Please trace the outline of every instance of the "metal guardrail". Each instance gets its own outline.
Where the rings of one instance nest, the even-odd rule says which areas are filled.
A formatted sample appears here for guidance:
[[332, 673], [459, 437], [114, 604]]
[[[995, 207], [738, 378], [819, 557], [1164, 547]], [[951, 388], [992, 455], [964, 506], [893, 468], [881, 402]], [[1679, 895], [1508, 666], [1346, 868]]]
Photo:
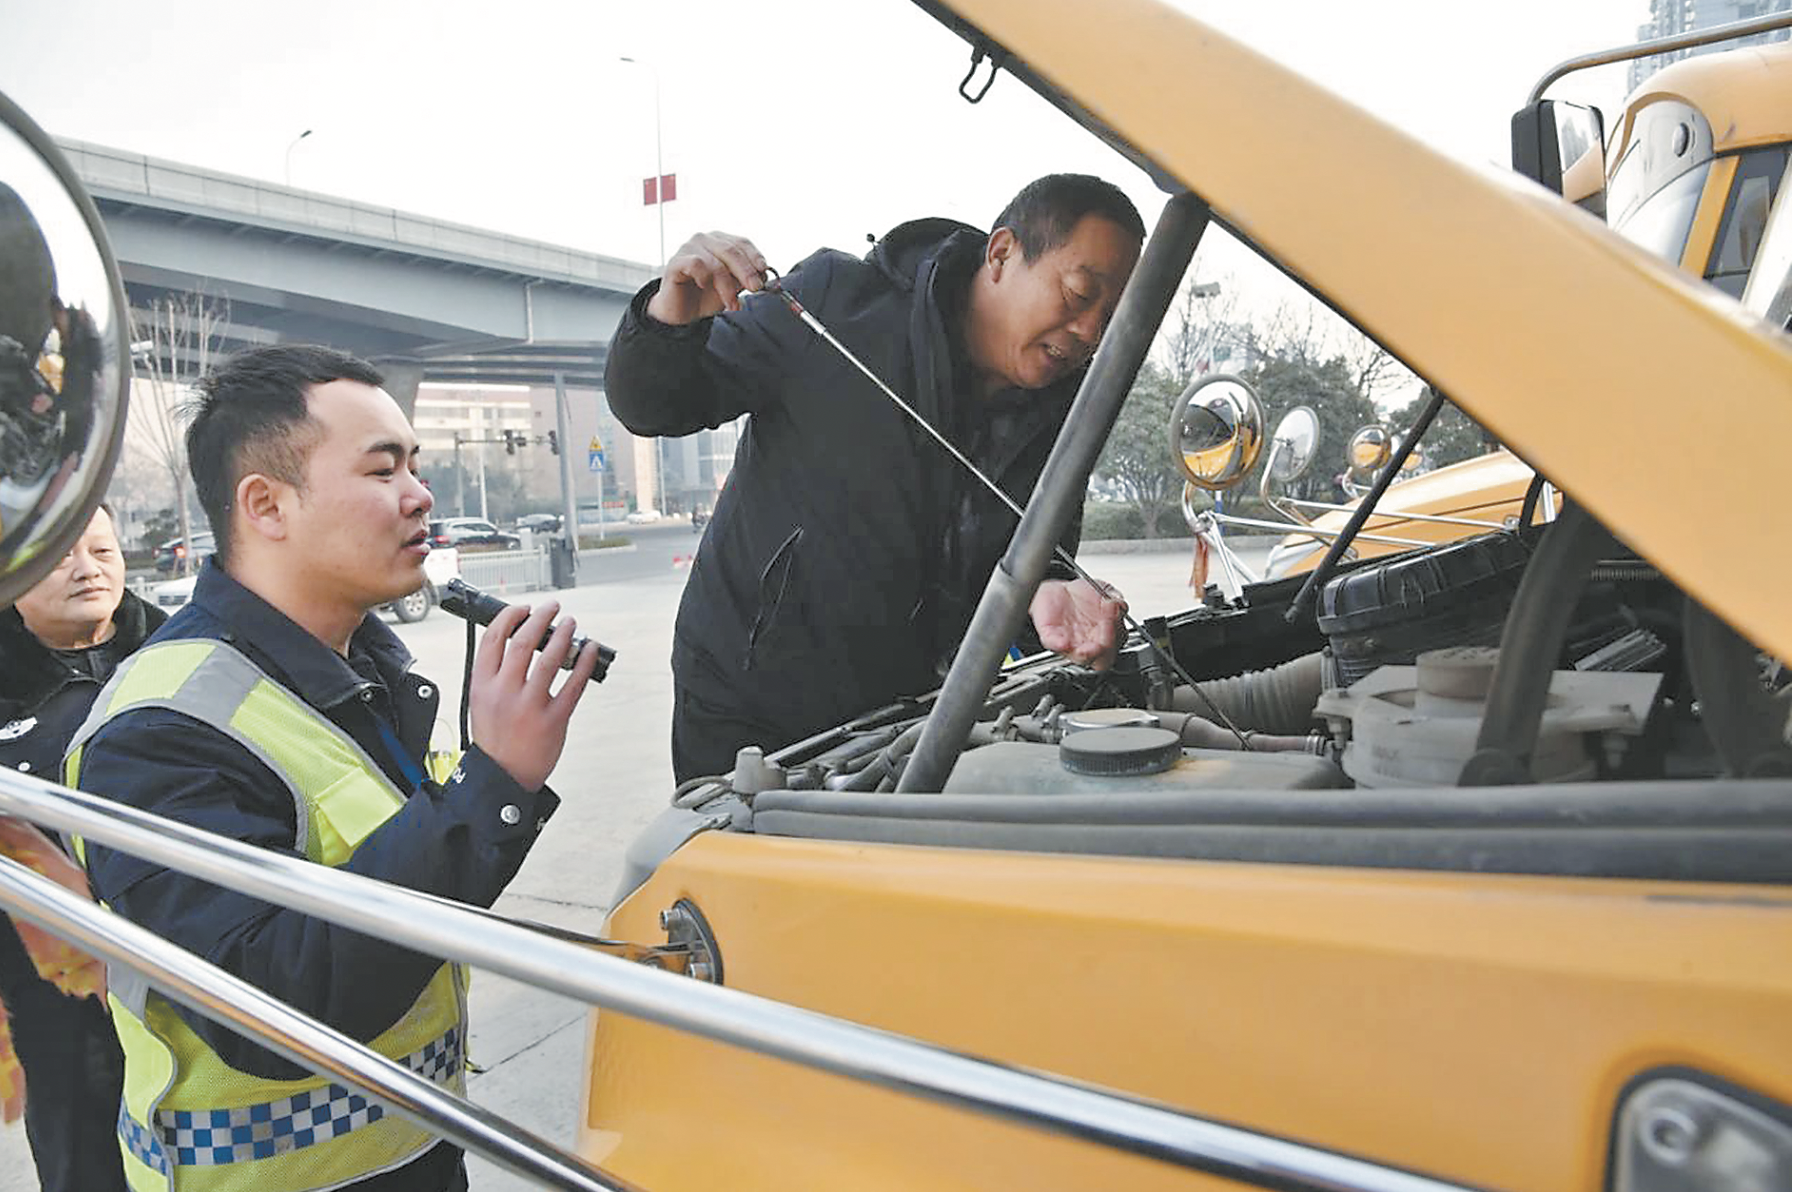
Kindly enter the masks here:
[[[26, 819], [421, 952], [481, 968], [633, 1017], [903, 1093], [961, 1107], [1178, 1166], [1267, 1188], [1367, 1192], [1446, 1192], [1463, 1187], [1197, 1117], [1137, 1098], [954, 1053], [919, 1041], [640, 965], [453, 906], [436, 897], [271, 852], [13, 771], [0, 770], [0, 813]], [[313, 1070], [359, 1088], [399, 1114], [545, 1186], [583, 1190], [627, 1188], [555, 1147], [479, 1110], [201, 960], [10, 862], [0, 864], [0, 906], [141, 973], [164, 994]]]
[[514, 550], [470, 552], [464, 549], [459, 553], [459, 566], [462, 579], [469, 584], [489, 593], [502, 594], [541, 590], [552, 586], [548, 549], [533, 546], [530, 550]]

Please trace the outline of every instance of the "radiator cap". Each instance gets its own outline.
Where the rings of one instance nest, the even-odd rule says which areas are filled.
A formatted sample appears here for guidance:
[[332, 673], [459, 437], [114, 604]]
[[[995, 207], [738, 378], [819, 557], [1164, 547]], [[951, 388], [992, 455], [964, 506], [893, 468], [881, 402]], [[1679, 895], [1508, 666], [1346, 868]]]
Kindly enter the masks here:
[[1181, 757], [1181, 745], [1178, 733], [1165, 728], [1128, 726], [1091, 729], [1067, 735], [1059, 745], [1060, 762], [1066, 770], [1079, 775], [1122, 777], [1154, 774], [1170, 770]]

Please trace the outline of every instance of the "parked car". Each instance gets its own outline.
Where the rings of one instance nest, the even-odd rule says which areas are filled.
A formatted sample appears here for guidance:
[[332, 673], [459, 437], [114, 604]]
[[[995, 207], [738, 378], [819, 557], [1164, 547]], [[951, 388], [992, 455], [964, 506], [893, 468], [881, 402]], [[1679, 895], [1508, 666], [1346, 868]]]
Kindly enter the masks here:
[[662, 515], [658, 510], [650, 508], [642, 508], [628, 514], [624, 520], [629, 524], [650, 524], [660, 520]]
[[163, 609], [171, 611], [185, 605], [191, 598], [197, 578], [196, 573], [149, 585], [144, 594], [145, 599]]
[[459, 553], [455, 547], [433, 548], [424, 563], [425, 584], [415, 592], [384, 607], [400, 622], [410, 623], [422, 620], [439, 601], [439, 593], [449, 580], [460, 576]]
[[550, 534], [559, 532], [563, 519], [561, 515], [544, 513], [527, 515], [518, 519], [516, 525], [519, 530], [528, 530], [532, 532]]
[[155, 569], [159, 574], [170, 575], [179, 570], [183, 559], [190, 559], [195, 568], [215, 552], [214, 535], [208, 532], [191, 535], [191, 545], [186, 538], [176, 538], [168, 540], [157, 547], [154, 556]]
[[434, 548], [474, 545], [494, 545], [509, 548], [519, 547], [521, 539], [516, 535], [502, 531], [486, 519], [459, 517], [431, 521], [429, 525], [430, 545]]
[[[439, 601], [439, 591], [460, 574], [458, 550], [451, 548], [433, 549], [424, 562], [425, 584], [415, 592], [383, 607], [399, 621], [409, 623], [422, 620]], [[192, 574], [148, 586], [145, 599], [165, 610], [172, 611], [183, 606], [191, 600], [197, 577]]]

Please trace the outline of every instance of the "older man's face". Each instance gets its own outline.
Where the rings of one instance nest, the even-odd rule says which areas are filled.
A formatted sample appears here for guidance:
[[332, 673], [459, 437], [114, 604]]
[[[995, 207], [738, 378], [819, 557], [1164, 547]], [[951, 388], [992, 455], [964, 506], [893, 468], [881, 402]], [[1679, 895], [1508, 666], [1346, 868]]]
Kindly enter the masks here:
[[66, 648], [94, 644], [109, 633], [111, 619], [123, 597], [126, 566], [112, 523], [104, 509], [97, 509], [80, 539], [50, 574], [17, 600], [15, 605], [31, 632], [51, 647]]

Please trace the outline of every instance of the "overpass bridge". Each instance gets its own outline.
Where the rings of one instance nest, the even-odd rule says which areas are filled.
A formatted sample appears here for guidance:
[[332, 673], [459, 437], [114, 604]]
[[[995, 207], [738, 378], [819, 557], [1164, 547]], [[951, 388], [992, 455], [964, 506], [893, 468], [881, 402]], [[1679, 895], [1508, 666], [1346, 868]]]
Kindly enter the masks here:
[[418, 382], [554, 385], [557, 374], [569, 388], [600, 389], [608, 342], [632, 294], [656, 273], [650, 266], [59, 137], [58, 144], [98, 206], [122, 274], [129, 304], [139, 317], [158, 297], [195, 291], [228, 301], [230, 318], [222, 330], [222, 350], [273, 342], [323, 342], [376, 362], [409, 413]]

